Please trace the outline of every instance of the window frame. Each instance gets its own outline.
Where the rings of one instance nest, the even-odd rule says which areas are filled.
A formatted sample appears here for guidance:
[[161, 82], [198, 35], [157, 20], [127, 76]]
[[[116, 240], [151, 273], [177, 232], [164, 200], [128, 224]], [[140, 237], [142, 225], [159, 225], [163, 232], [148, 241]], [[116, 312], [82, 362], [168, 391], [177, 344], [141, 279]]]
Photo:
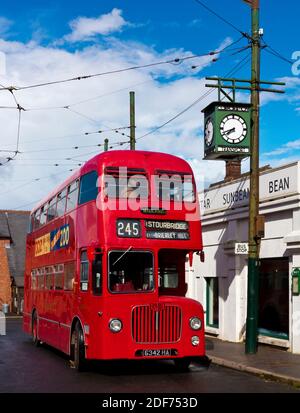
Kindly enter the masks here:
[[[210, 328], [219, 329], [220, 319], [220, 314], [219, 287], [219, 277], [205, 277], [206, 285], [206, 326]], [[211, 282], [217, 282], [217, 289], [218, 293], [217, 297], [218, 313], [218, 322], [216, 323], [212, 323], [210, 322], [211, 316], [213, 320], [214, 312], [214, 286], [211, 286]], [[212, 313], [211, 315], [211, 311], [212, 309]]]
[[152, 261], [153, 281], [153, 288], [150, 290], [142, 290], [140, 291], [136, 290], [120, 292], [121, 291], [112, 291], [110, 288], [110, 257], [111, 253], [123, 253], [127, 250], [125, 249], [113, 249], [115, 250], [111, 250], [108, 252], [107, 261], [107, 288], [109, 293], [113, 295], [119, 294], [123, 295], [130, 294], [149, 294], [154, 293], [157, 287], [156, 288], [155, 266], [155, 256], [154, 251], [150, 250], [132, 250], [128, 251], [128, 254], [137, 253], [147, 253], [151, 254]]
[[[80, 179], [76, 179], [76, 180], [69, 184], [67, 188], [66, 203], [65, 213], [68, 213], [73, 210], [78, 206], [79, 202], [80, 183]], [[68, 208], [69, 202], [69, 195], [75, 193], [73, 192], [77, 192], [77, 196], [76, 198], [75, 205], [70, 208], [70, 209]], [[71, 186], [75, 184], [76, 185], [75, 189], [71, 191], [70, 192]]]
[[[90, 266], [90, 262], [88, 258], [88, 256], [87, 249], [82, 249], [80, 252], [80, 258], [79, 262], [80, 266], [79, 271], [79, 287], [80, 291], [85, 293], [89, 291], [89, 280]], [[83, 272], [82, 273], [83, 264], [87, 264], [87, 279], [82, 280], [82, 276]], [[84, 260], [82, 260], [82, 255], [85, 254], [86, 254], [86, 259]], [[85, 289], [82, 288], [82, 284], [85, 284], [83, 283], [87, 284]]]
[[[64, 216], [66, 212], [67, 194], [67, 187], [65, 187], [57, 194], [56, 199], [56, 213], [55, 218], [59, 218]], [[64, 207], [64, 211], [60, 216], [58, 213], [58, 203], [63, 200], [64, 199], [65, 199]], [[61, 196], [65, 191], [65, 195], [62, 197]]]
[[33, 214], [33, 231], [34, 231], [38, 230], [41, 226], [40, 222], [41, 208], [41, 207], [37, 209]]
[[[47, 223], [51, 222], [52, 221], [57, 217], [56, 213], [57, 209], [57, 197], [56, 194], [53, 198], [48, 201], [47, 218]], [[52, 218], [50, 220], [49, 217], [49, 212], [54, 206], [54, 214]], [[53, 200], [54, 202], [52, 205]]]
[[[103, 293], [103, 254], [99, 252], [96, 252], [95, 257], [95, 258], [92, 263], [92, 287], [92, 291], [93, 295], [97, 296], [101, 296]], [[95, 273], [97, 262], [100, 262], [101, 269], [100, 276], [100, 287], [97, 287], [96, 284], [96, 280]]]
[[[108, 193], [106, 193], [106, 198], [111, 199], [126, 200], [131, 199], [131, 193], [137, 189], [128, 185], [129, 181], [136, 176], [144, 177], [143, 178], [147, 185], [142, 187], [147, 189], [146, 190], [147, 195], [141, 196], [136, 200], [145, 200], [150, 199], [151, 187], [151, 183], [149, 179], [149, 176], [146, 170], [141, 168], [126, 168], [127, 175], [120, 175], [120, 167], [106, 167], [104, 174], [104, 179], [105, 181], [105, 176], [109, 176], [115, 179], [116, 183], [115, 190], [115, 197]], [[119, 185], [120, 179], [126, 179], [126, 187], [130, 192], [126, 192], [126, 196], [121, 193], [124, 187]], [[104, 186], [103, 190], [106, 190], [107, 186]], [[132, 188], [132, 191], [129, 189]]]
[[[80, 177], [79, 188], [78, 198], [78, 202], [77, 205], [80, 206], [96, 200], [99, 192], [99, 187], [98, 189], [97, 183], [99, 176], [98, 171], [95, 169], [93, 169]], [[92, 190], [86, 191], [82, 191], [82, 188], [85, 177], [92, 174], [96, 174], [96, 196], [97, 197], [86, 200], [84, 199], [82, 202], [82, 195], [86, 193], [91, 191]]]
[[[193, 204], [197, 201], [197, 194], [195, 180], [194, 175], [191, 173], [165, 170], [156, 170], [155, 173], [154, 186], [153, 190], [155, 191], [156, 198], [161, 202], [179, 202]], [[180, 200], [172, 199], [171, 194], [171, 187], [170, 190], [170, 194], [169, 199], [165, 199], [161, 194], [161, 185], [164, 180], [163, 176], [176, 176], [176, 177], [180, 176], [182, 188], [181, 187], [182, 193], [181, 192], [182, 199]], [[185, 185], [189, 181], [192, 185], [193, 193], [192, 193], [194, 199], [190, 200], [185, 198]], [[191, 178], [187, 180], [183, 178], [187, 176]]]

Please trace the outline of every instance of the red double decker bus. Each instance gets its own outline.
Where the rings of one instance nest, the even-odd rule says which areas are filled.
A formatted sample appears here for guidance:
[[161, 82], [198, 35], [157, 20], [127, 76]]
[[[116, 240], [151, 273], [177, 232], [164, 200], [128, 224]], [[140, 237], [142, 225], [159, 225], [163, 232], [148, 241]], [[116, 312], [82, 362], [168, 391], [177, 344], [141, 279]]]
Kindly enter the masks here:
[[187, 286], [185, 279], [185, 267], [188, 260], [192, 260], [195, 253], [201, 256], [202, 248], [201, 226], [194, 178], [190, 166], [182, 159], [167, 154], [139, 151], [110, 151], [95, 156], [42, 201], [32, 211], [26, 251], [25, 296], [23, 319], [24, 330], [32, 335], [35, 345], [44, 342], [69, 355], [78, 370], [83, 369], [87, 360], [138, 359], [173, 359], [179, 368], [187, 368], [193, 359], [206, 364], [203, 308], [199, 302], [186, 298]]

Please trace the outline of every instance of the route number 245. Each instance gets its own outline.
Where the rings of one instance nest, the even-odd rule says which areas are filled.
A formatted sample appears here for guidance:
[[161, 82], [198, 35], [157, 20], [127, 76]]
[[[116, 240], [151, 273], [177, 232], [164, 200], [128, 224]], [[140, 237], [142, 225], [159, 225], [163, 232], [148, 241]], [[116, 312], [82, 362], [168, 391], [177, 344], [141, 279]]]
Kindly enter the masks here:
[[129, 220], [118, 220], [117, 223], [117, 233], [118, 237], [129, 238], [140, 238], [141, 236], [141, 228], [140, 223], [139, 221]]

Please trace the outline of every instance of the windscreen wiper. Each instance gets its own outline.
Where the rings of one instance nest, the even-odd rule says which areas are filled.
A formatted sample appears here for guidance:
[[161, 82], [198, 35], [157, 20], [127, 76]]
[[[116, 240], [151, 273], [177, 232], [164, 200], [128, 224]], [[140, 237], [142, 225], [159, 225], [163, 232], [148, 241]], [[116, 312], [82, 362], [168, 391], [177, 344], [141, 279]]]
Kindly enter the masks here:
[[125, 256], [133, 247], [131, 245], [119, 258], [111, 265], [113, 266]]

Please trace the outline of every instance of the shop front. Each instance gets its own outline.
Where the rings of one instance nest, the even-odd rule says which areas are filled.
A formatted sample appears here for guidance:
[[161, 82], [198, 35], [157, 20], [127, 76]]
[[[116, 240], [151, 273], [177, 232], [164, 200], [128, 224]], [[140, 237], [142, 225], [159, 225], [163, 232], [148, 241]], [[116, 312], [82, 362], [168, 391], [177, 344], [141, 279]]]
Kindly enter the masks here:
[[[247, 307], [247, 260], [249, 183], [249, 176], [245, 175], [233, 182], [214, 185], [199, 195], [202, 212], [203, 238], [205, 251], [205, 262], [201, 263], [197, 255], [193, 261], [193, 267], [187, 267], [188, 292], [190, 296], [204, 303], [206, 314], [206, 332], [212, 334], [223, 340], [234, 342], [242, 342], [245, 338]], [[300, 296], [297, 292], [296, 277], [291, 276], [299, 270], [299, 284], [300, 277], [300, 161], [276, 169], [266, 168], [260, 172], [260, 214], [265, 217], [265, 233], [261, 243], [260, 254], [259, 303], [258, 315], [259, 341], [286, 348], [295, 353], [300, 353]]]

